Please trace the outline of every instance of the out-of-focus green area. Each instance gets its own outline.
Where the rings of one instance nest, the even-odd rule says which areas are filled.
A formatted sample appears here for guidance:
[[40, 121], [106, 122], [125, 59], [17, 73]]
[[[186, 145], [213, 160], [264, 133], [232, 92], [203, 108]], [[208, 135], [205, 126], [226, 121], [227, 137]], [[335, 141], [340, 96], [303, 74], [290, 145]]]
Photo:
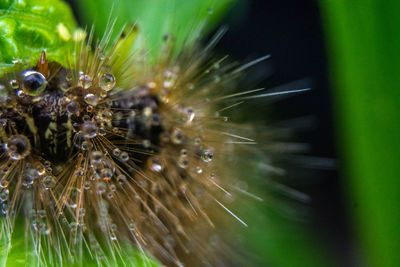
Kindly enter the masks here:
[[73, 51], [74, 43], [72, 40], [74, 32], [76, 29], [76, 23], [70, 8], [67, 4], [61, 1], [45, 0], [32, 0], [28, 1], [6, 0], [0, 0], [0, 75], [5, 72], [21, 69], [24, 66], [29, 66], [36, 65], [42, 51], [46, 50], [48, 60], [55, 61], [65, 65], [68, 59], [67, 55]]
[[159, 56], [160, 50], [166, 38], [171, 38], [174, 44], [175, 52], [179, 51], [182, 47], [197, 38], [199, 33], [205, 33], [214, 28], [235, 0], [154, 0], [142, 1], [136, 0], [132, 1], [122, 0], [118, 1], [108, 0], [74, 0], [82, 24], [90, 28], [94, 22], [97, 37], [101, 37], [108, 25], [112, 24], [115, 20], [114, 36], [117, 34], [124, 24], [129, 23], [135, 24], [138, 28], [139, 36], [143, 38], [144, 46], [151, 57], [154, 61]]
[[396, 0], [383, 1], [379, 0], [320, 0], [325, 25], [327, 42], [327, 52], [330, 60], [331, 78], [334, 89], [339, 141], [341, 148], [347, 182], [348, 204], [348, 212], [354, 219], [353, 227], [357, 231], [365, 259], [369, 266], [398, 266], [400, 262], [400, 163], [400, 126], [399, 122], [400, 114], [400, 2]]

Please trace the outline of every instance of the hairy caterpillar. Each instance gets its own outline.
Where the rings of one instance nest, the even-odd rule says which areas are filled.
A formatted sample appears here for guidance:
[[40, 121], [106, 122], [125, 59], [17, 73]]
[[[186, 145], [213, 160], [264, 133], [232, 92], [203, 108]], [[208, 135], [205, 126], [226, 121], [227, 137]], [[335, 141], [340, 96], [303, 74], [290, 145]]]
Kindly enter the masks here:
[[[76, 42], [64, 62], [51, 61], [47, 59], [50, 49], [36, 53], [37, 63], [7, 72], [1, 79], [1, 124], [2, 128], [1, 183], [2, 235], [12, 241], [16, 223], [23, 220], [28, 251], [34, 252], [28, 264], [59, 266], [72, 264], [81, 265], [92, 260], [100, 265], [140, 264], [128, 256], [129, 244], [135, 245], [140, 253], [149, 254], [165, 265], [232, 265], [234, 260], [222, 230], [234, 220], [246, 226], [246, 222], [232, 212], [229, 207], [237, 193], [246, 195], [245, 184], [231, 165], [236, 164], [240, 158], [251, 155], [254, 130], [249, 126], [232, 123], [224, 113], [241, 104], [244, 100], [259, 96], [260, 89], [237, 92], [236, 85], [245, 68], [254, 63], [243, 66], [226, 62], [225, 58], [214, 60], [209, 58], [212, 44], [204, 48], [194, 46], [185, 50], [177, 57], [170, 55], [167, 41], [165, 55], [159, 58], [155, 66], [149, 66], [140, 51], [130, 51], [136, 40], [139, 27], [127, 27], [113, 41], [111, 28], [98, 43], [90, 33], [86, 40], [82, 31], [75, 35]], [[68, 31], [58, 25], [59, 35], [66, 38]], [[282, 92], [262, 92], [262, 96], [282, 94]], [[145, 259], [143, 264], [152, 265], [151, 260]]]

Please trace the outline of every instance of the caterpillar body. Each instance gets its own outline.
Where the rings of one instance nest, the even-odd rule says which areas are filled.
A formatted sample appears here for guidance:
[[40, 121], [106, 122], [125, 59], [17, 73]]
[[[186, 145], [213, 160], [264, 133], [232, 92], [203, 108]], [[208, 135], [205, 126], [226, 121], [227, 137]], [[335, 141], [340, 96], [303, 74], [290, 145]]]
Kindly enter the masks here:
[[[49, 61], [46, 56], [52, 52], [50, 48], [37, 53], [37, 63], [7, 72], [0, 79], [0, 187], [1, 233], [7, 251], [11, 251], [17, 224], [24, 227], [26, 257], [25, 264], [29, 266], [80, 266], [93, 262], [99, 266], [149, 266], [157, 264], [149, 256], [168, 266], [239, 266], [238, 257], [242, 253], [232, 244], [224, 231], [235, 221], [246, 227], [247, 223], [229, 209], [233, 201], [241, 194], [257, 198], [246, 191], [246, 186], [234, 165], [242, 157], [250, 157], [256, 142], [251, 137], [255, 132], [252, 126], [233, 123], [224, 112], [242, 104], [246, 97], [255, 98], [261, 89], [238, 92], [237, 84], [246, 68], [267, 57], [242, 66], [227, 62], [226, 57], [214, 61], [209, 54], [219, 35], [204, 48], [197, 44], [187, 47], [176, 57], [172, 52], [173, 41], [167, 40], [164, 53], [154, 65], [147, 62], [146, 54], [133, 49], [140, 26], [127, 26], [114, 41], [112, 37], [113, 25], [108, 30], [100, 41], [94, 42], [93, 30], [87, 38], [82, 30], [76, 35], [74, 47], [66, 56], [65, 62]], [[67, 29], [58, 26], [59, 33], [65, 37]], [[143, 257], [133, 257], [133, 246]]]

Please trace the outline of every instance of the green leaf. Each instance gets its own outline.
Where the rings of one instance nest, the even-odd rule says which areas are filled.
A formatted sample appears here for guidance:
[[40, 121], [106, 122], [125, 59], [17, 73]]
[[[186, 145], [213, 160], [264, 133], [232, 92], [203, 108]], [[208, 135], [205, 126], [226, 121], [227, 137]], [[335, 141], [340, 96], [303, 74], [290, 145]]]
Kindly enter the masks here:
[[43, 49], [46, 51], [48, 61], [56, 61], [62, 64], [67, 64], [67, 55], [71, 53], [74, 43], [72, 40], [73, 34], [76, 29], [76, 23], [69, 7], [66, 3], [56, 0], [0, 0], [0, 74], [14, 70], [17, 70], [30, 65], [36, 65]]
[[246, 221], [248, 228], [240, 230], [242, 236], [244, 241], [242, 245], [252, 254], [254, 262], [247, 262], [248, 266], [307, 267], [318, 267], [323, 266], [327, 267], [339, 266], [339, 261], [335, 259], [333, 254], [330, 250], [329, 244], [324, 243], [322, 238], [317, 235], [317, 231], [311, 228], [311, 223], [307, 222], [310, 215], [307, 209], [308, 204], [283, 196], [281, 191], [276, 189], [279, 183], [279, 178], [275, 177], [270, 173], [265, 173], [264, 164], [269, 161], [260, 151], [260, 155], [257, 155], [252, 158], [247, 158], [247, 162], [238, 162], [237, 165], [242, 167], [242, 177], [252, 177], [247, 180], [248, 192], [263, 199], [263, 201], [258, 201], [252, 198], [244, 198], [240, 200], [238, 211], [238, 215]]
[[399, 73], [400, 65], [400, 2], [396, 0], [360, 0], [356, 1], [340, 0], [320, 0], [323, 11], [331, 70], [331, 76], [334, 87], [336, 110], [339, 129], [338, 133], [343, 158], [345, 162], [345, 171], [348, 188], [346, 188], [351, 200], [348, 206], [348, 211], [354, 218], [366, 260], [370, 266], [397, 266], [400, 261], [400, 211], [399, 207], [400, 199], [400, 144], [399, 140], [400, 132], [399, 118], [400, 114], [400, 77]]
[[112, 21], [116, 19], [116, 29], [114, 36], [123, 25], [128, 22], [135, 23], [139, 30], [139, 34], [144, 40], [144, 46], [156, 60], [160, 52], [165, 38], [167, 35], [173, 39], [175, 52], [179, 52], [186, 41], [187, 45], [192, 40], [199, 34], [199, 26], [206, 25], [202, 32], [204, 34], [214, 28], [235, 0], [149, 0], [145, 1], [139, 0], [122, 0], [118, 1], [106, 0], [81, 0], [75, 1], [80, 19], [89, 27], [94, 23], [97, 36], [102, 36], [107, 26], [108, 21]]

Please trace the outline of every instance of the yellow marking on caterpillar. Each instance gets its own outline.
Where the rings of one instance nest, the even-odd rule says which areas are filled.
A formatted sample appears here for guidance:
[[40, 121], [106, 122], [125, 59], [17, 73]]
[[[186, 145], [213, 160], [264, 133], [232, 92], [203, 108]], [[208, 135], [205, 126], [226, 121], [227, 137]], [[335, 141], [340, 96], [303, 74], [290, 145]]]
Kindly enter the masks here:
[[8, 135], [7, 134], [3, 127], [1, 127], [1, 136], [3, 143], [7, 143], [8, 139]]
[[51, 148], [49, 149], [53, 150], [53, 153], [56, 153], [57, 147], [57, 139], [52, 137], [54, 136], [52, 130], [57, 131], [57, 124], [54, 122], [50, 122], [48, 127], [45, 133], [45, 138], [48, 139], [52, 139], [54, 142], [54, 146]]
[[35, 146], [37, 146], [39, 145], [37, 135], [38, 130], [35, 124], [34, 120], [30, 115], [25, 113], [23, 116], [25, 119], [29, 129], [32, 132], [34, 139]]
[[71, 147], [72, 128], [72, 124], [71, 121], [70, 116], [69, 114], [67, 122], [62, 124], [62, 126], [63, 126], [68, 130], [66, 131], [67, 145], [69, 147]]

